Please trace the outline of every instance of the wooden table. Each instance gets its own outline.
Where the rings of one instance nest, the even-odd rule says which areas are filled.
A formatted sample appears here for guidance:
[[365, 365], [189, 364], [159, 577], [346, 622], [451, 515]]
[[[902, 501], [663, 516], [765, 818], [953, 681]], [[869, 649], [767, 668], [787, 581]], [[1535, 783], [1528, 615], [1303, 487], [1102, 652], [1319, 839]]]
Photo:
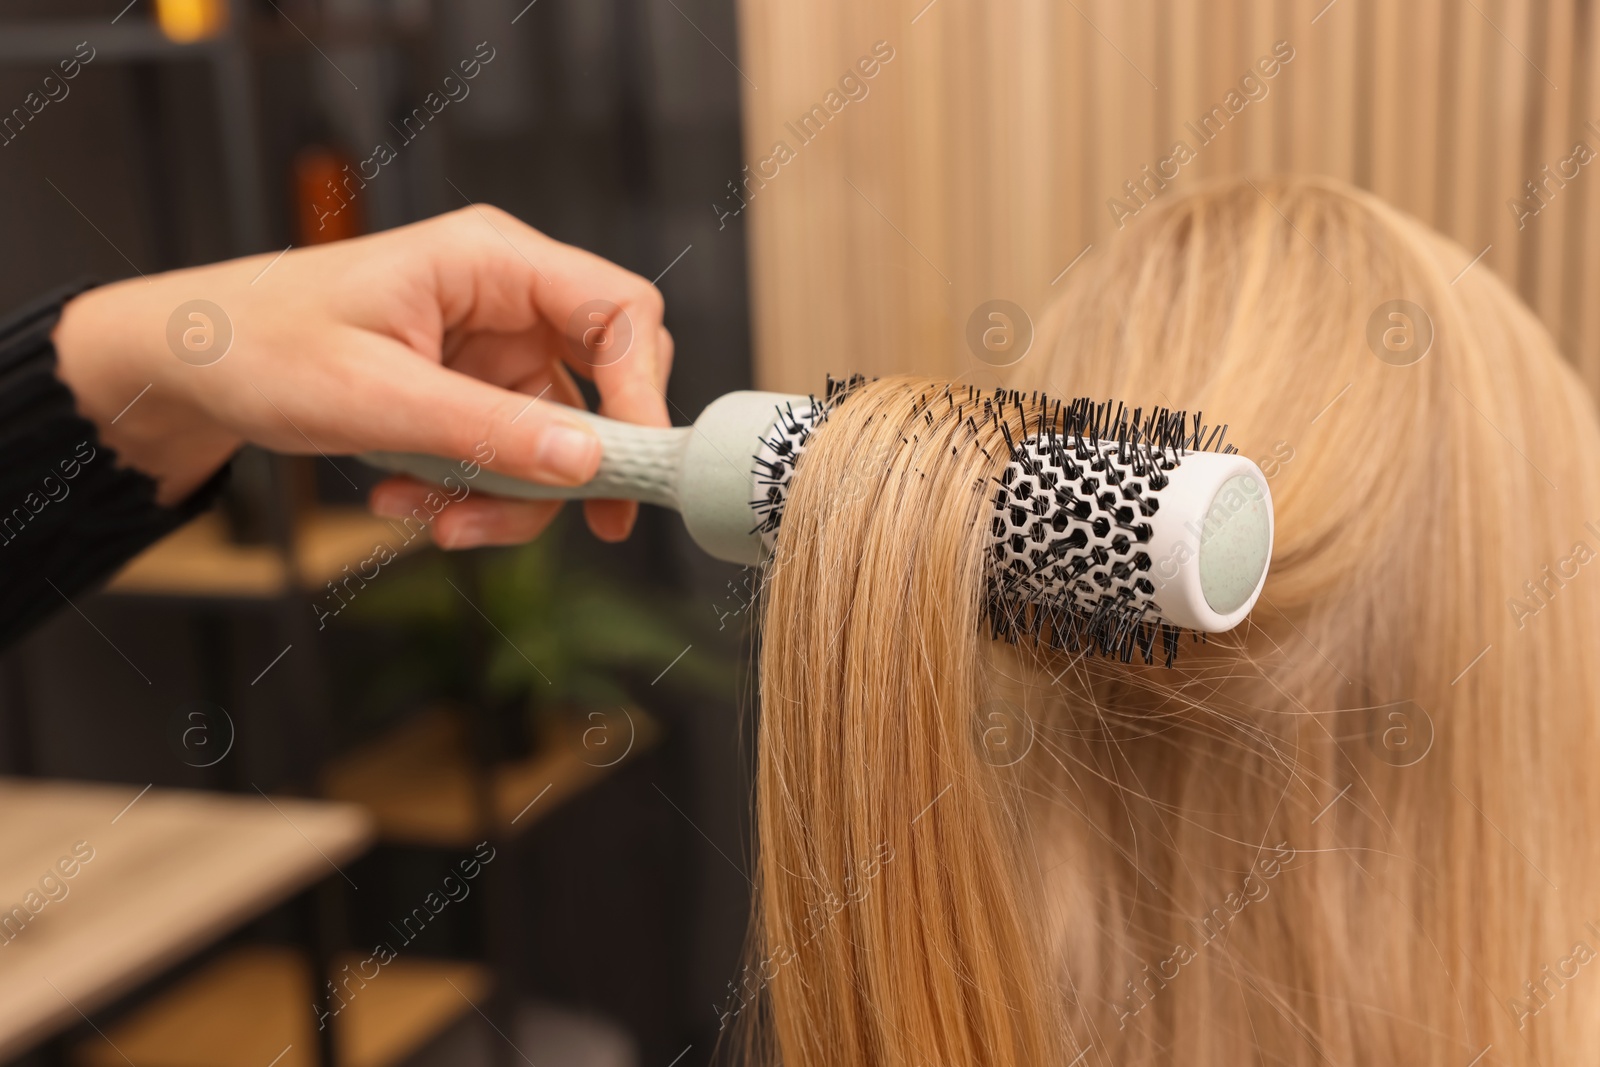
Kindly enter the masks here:
[[364, 851], [374, 837], [371, 818], [356, 806], [287, 798], [224, 794], [59, 781], [0, 778], [0, 1061], [16, 1055], [69, 1026], [236, 927], [325, 878]]
[[343, 577], [346, 564], [354, 574], [360, 561], [373, 557], [377, 545], [384, 545], [399, 556], [432, 541], [425, 535], [415, 535], [408, 541], [400, 524], [381, 519], [358, 507], [322, 507], [307, 512], [296, 524], [292, 559], [271, 544], [242, 545], [230, 541], [223, 516], [216, 510], [202, 514], [140, 553], [110, 580], [106, 589], [113, 593], [176, 596], [271, 598], [299, 589], [321, 597], [326, 582]]

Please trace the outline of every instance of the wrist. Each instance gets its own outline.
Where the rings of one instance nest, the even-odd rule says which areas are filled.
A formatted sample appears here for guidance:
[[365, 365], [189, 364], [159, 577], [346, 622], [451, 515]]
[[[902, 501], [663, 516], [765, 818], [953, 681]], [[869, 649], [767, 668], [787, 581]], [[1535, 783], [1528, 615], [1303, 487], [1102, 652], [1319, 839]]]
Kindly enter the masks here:
[[165, 349], [165, 322], [156, 321], [163, 302], [150, 299], [149, 282], [129, 281], [84, 292], [66, 303], [52, 336], [57, 358], [57, 377], [73, 392], [77, 413], [94, 425], [102, 444], [116, 453], [120, 465], [138, 470], [157, 482], [157, 502], [167, 507], [182, 501], [219, 469], [243, 442], [195, 407], [177, 371], [202, 372], [207, 368], [187, 366]]

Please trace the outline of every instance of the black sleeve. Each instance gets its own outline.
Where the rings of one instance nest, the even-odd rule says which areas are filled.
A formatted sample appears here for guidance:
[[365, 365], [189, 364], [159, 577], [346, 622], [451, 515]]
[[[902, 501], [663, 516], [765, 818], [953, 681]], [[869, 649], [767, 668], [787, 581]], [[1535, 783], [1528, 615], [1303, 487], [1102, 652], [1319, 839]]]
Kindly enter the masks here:
[[78, 593], [107, 580], [127, 559], [210, 506], [226, 477], [226, 467], [180, 505], [168, 509], [155, 503], [156, 482], [142, 473], [118, 465], [116, 454], [100, 442], [94, 425], [76, 413], [74, 394], [56, 376], [57, 358], [51, 336], [65, 302], [90, 286], [78, 285], [51, 295], [0, 324], [0, 648], [11, 644]]

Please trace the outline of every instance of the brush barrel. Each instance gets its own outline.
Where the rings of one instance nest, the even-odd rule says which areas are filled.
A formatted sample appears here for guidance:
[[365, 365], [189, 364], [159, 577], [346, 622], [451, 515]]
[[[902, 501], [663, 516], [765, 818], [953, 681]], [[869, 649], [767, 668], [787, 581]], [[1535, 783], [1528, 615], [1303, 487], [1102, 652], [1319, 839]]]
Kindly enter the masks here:
[[1113, 648], [1140, 624], [1156, 622], [1201, 632], [1226, 632], [1245, 617], [1264, 584], [1273, 533], [1270, 494], [1260, 469], [1242, 455], [1169, 449], [1150, 451], [1113, 441], [1047, 434], [1020, 440], [997, 481], [991, 529], [990, 583], [1002, 604], [1037, 604], [1049, 614], [1065, 611], [1083, 622]]

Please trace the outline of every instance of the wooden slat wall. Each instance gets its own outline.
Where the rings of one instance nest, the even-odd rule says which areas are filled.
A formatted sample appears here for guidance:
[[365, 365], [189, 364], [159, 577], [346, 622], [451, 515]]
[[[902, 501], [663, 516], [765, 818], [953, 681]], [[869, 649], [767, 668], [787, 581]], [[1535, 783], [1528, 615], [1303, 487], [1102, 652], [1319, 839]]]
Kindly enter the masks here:
[[[1088, 244], [1102, 245], [1117, 231], [1106, 202], [1143, 176], [1208, 111], [1281, 39], [1291, 42], [1296, 58], [1160, 195], [1169, 196], [1214, 175], [1284, 171], [1326, 173], [1366, 186], [1449, 235], [1520, 291], [1594, 388], [1600, 385], [1600, 157], [1520, 225], [1507, 204], [1569, 157], [1580, 140], [1600, 154], [1599, 0], [1118, 0], [741, 0], [741, 67], [744, 73], [746, 153], [753, 166], [783, 140], [796, 154], [751, 200], [746, 216], [751, 243], [758, 382], [766, 388], [815, 391], [825, 373], [919, 371], [994, 383], [997, 373], [967, 350], [967, 317], [986, 299], [1010, 299], [1037, 317], [1057, 291], [1060, 273]], [[882, 39], [896, 50], [861, 100], [849, 103], [806, 145], [788, 128]]]
[[[1600, 229], [1600, 191], [1586, 185], [1576, 189], [1573, 223], [1574, 231], [1566, 242], [1567, 275], [1565, 289], [1569, 311], [1566, 330], [1563, 335], [1564, 350], [1577, 361], [1591, 387], [1600, 379], [1600, 299], [1596, 293], [1596, 280], [1600, 278], [1600, 241], [1593, 237]], [[1575, 40], [1578, 46], [1578, 61], [1573, 64], [1582, 88], [1574, 118], [1588, 124], [1576, 136], [1586, 141], [1600, 125], [1600, 74], [1592, 70], [1595, 57], [1600, 54], [1600, 14], [1591, 3], [1579, 7]]]

